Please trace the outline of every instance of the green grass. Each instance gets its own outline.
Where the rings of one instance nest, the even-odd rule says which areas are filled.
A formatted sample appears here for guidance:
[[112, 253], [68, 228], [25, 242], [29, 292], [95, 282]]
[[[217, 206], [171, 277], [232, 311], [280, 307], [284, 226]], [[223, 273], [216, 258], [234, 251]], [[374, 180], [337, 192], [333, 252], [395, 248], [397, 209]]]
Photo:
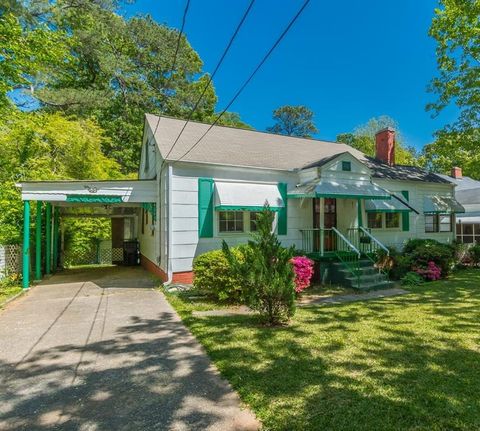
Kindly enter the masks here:
[[181, 295], [169, 296], [171, 302], [206, 349], [218, 368], [262, 421], [266, 430], [472, 430], [480, 428], [480, 270], [460, 271], [449, 280], [431, 283], [412, 288], [410, 295], [345, 304], [299, 309], [288, 327], [270, 328], [261, 326], [253, 316], [192, 318], [191, 310], [214, 305], [187, 301]]
[[17, 285], [5, 285], [0, 282], [0, 307], [9, 299], [13, 297], [22, 291], [22, 290], [21, 286]]

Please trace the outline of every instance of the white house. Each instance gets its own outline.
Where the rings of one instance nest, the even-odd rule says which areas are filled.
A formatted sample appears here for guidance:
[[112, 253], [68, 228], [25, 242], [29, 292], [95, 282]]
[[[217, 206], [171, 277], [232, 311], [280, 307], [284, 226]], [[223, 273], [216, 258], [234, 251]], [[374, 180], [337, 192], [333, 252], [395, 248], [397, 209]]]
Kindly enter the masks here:
[[192, 282], [192, 260], [202, 252], [220, 248], [223, 240], [232, 245], [246, 242], [255, 225], [256, 214], [266, 202], [276, 214], [274, 228], [285, 246], [293, 245], [326, 266], [334, 263], [349, 279], [363, 273], [366, 282], [372, 271], [362, 261], [376, 251], [391, 246], [399, 248], [410, 238], [433, 238], [443, 242], [451, 242], [454, 238], [455, 213], [464, 211], [454, 198], [454, 184], [447, 179], [416, 167], [395, 164], [395, 131], [389, 128], [379, 131], [376, 137], [376, 158], [371, 158], [345, 144], [286, 136], [222, 126], [215, 126], [146, 114], [138, 181], [125, 181], [117, 188], [114, 182], [56, 182], [64, 191], [59, 193], [55, 184], [40, 182], [21, 184], [23, 198], [29, 207], [29, 200], [44, 201], [59, 209], [58, 218], [72, 205], [109, 206], [111, 215], [133, 217], [133, 230], [139, 240], [142, 265], [161, 276], [165, 281]]

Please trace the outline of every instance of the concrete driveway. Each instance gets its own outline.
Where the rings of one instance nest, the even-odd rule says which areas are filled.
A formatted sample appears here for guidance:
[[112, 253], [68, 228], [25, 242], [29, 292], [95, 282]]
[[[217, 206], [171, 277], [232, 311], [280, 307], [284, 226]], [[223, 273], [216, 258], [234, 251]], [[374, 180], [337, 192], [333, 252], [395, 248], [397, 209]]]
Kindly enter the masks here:
[[0, 312], [0, 429], [5, 430], [191, 430], [253, 430], [259, 427], [250, 411], [241, 408], [239, 398], [213, 367], [203, 350], [179, 319], [162, 294], [152, 288], [159, 283], [141, 268], [99, 268], [94, 270], [72, 270], [56, 275], [13, 302]]

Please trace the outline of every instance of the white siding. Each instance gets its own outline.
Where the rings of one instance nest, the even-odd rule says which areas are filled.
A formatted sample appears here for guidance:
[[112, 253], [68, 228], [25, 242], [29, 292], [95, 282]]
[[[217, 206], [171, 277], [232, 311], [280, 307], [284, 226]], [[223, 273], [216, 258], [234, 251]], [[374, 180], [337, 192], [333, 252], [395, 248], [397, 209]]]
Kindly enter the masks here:
[[[247, 242], [250, 234], [218, 234], [218, 213], [214, 212], [214, 238], [198, 238], [198, 177], [204, 177], [213, 178], [219, 180], [246, 180], [250, 181], [283, 182], [288, 183], [290, 188], [298, 184], [298, 175], [293, 173], [252, 169], [227, 168], [203, 165], [181, 164], [174, 166], [172, 186], [172, 270], [176, 272], [192, 270], [193, 258], [206, 251], [221, 248], [222, 240], [226, 241], [229, 245], [235, 245]], [[312, 211], [310, 198], [302, 203], [300, 199], [288, 200], [288, 226], [287, 235], [278, 236], [285, 246], [295, 245], [301, 248], [301, 235], [299, 229], [312, 226]]]

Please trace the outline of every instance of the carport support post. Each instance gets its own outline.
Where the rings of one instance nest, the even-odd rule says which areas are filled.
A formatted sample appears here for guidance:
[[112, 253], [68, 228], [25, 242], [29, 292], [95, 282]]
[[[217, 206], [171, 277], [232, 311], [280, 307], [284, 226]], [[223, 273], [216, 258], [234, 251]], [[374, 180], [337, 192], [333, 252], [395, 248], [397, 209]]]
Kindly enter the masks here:
[[42, 226], [42, 201], [37, 201], [36, 206], [36, 211], [35, 234], [35, 247], [36, 245], [35, 252], [35, 279], [40, 280], [42, 276], [41, 265], [41, 252], [42, 244], [41, 240]]
[[51, 204], [47, 202], [46, 207], [46, 244], [45, 267], [45, 272], [47, 275], [51, 273], [51, 217]]
[[59, 208], [55, 206], [54, 210], [53, 237], [53, 271], [55, 272], [58, 266], [58, 253], [59, 231]]
[[24, 219], [23, 242], [23, 256], [22, 263], [23, 261], [22, 274], [22, 287], [25, 289], [29, 288], [30, 264], [30, 201], [26, 200], [24, 202]]

